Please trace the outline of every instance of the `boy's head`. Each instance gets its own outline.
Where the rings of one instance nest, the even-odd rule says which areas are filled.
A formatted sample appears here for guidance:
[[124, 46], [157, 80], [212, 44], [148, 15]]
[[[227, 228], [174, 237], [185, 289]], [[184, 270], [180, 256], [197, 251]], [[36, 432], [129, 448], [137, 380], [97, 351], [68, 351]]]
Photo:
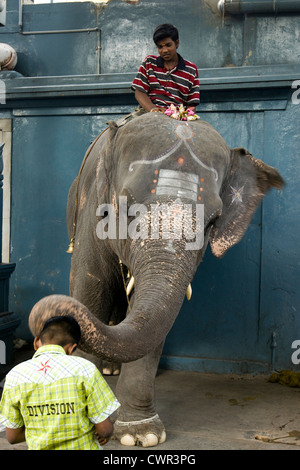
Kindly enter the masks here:
[[171, 38], [176, 44], [178, 40], [179, 42], [179, 34], [177, 28], [171, 24], [161, 24], [155, 28], [153, 35], [153, 40], [156, 45], [162, 40], [167, 38]]
[[176, 63], [178, 59], [177, 49], [179, 45], [178, 32], [177, 28], [170, 24], [163, 24], [158, 26], [155, 30], [153, 35], [153, 39], [157, 47], [159, 54], [164, 61], [166, 66], [167, 65], [173, 68]]
[[67, 354], [72, 354], [76, 348], [80, 340], [81, 336], [81, 332], [80, 327], [78, 323], [73, 317], [69, 316], [56, 316], [48, 319], [45, 323], [39, 336], [40, 337], [35, 338], [34, 345], [36, 350], [41, 346], [49, 344], [53, 344], [62, 346], [65, 350]]

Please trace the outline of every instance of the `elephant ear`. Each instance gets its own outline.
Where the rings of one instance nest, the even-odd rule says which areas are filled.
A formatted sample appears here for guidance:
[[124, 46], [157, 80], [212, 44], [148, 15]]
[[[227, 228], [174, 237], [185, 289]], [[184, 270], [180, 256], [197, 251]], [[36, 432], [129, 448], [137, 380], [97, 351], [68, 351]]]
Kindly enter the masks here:
[[243, 148], [235, 148], [231, 150], [231, 166], [227, 177], [224, 181], [221, 194], [220, 194], [223, 204], [222, 215], [215, 221], [210, 234], [210, 244], [212, 252], [216, 257], [223, 257], [226, 251], [241, 240], [249, 225], [252, 217], [255, 211], [265, 195], [272, 187], [279, 189], [284, 185], [284, 181], [276, 169], [253, 157], [248, 151]]

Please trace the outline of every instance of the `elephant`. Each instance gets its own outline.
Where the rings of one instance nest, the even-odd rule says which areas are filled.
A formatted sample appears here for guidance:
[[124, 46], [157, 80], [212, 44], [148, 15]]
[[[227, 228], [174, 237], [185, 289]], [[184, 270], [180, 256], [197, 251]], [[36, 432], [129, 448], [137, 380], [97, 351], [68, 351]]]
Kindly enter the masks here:
[[165, 339], [179, 312], [190, 284], [209, 244], [213, 254], [220, 258], [243, 237], [253, 215], [266, 193], [272, 188], [281, 189], [285, 183], [277, 170], [253, 156], [244, 148], [230, 148], [214, 127], [203, 120], [179, 121], [160, 113], [146, 113], [120, 126], [113, 120], [89, 147], [80, 170], [69, 191], [67, 210], [68, 233], [74, 245], [71, 262], [69, 295], [50, 295], [40, 300], [31, 311], [29, 321], [30, 330], [37, 335], [45, 319], [52, 315], [72, 314], [78, 321], [82, 330], [81, 350], [112, 363], [122, 363], [121, 371], [117, 381], [116, 394], [121, 406], [114, 424], [115, 436], [124, 445], [156, 446], [166, 440], [166, 430], [156, 411], [154, 395], [155, 378]]

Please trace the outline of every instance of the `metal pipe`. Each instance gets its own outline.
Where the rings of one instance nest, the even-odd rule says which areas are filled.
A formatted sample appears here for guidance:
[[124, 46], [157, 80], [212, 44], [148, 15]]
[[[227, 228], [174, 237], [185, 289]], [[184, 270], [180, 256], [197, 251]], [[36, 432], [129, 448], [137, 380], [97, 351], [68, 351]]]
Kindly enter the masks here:
[[219, 0], [218, 5], [219, 11], [223, 14], [227, 13], [232, 14], [240, 14], [271, 13], [275, 14], [280, 13], [289, 13], [300, 12], [300, 0]]
[[271, 338], [271, 364], [272, 370], [275, 370], [275, 350], [277, 346], [276, 338], [276, 334], [273, 330]]
[[47, 31], [43, 30], [44, 31], [21, 31], [19, 32], [23, 35], [32, 35], [51, 34], [60, 34], [73, 33], [94, 32], [99, 31], [99, 28], [97, 27], [93, 28], [77, 29], [57, 30], [51, 30]]
[[23, 24], [23, 0], [19, 0], [19, 32], [22, 32]]

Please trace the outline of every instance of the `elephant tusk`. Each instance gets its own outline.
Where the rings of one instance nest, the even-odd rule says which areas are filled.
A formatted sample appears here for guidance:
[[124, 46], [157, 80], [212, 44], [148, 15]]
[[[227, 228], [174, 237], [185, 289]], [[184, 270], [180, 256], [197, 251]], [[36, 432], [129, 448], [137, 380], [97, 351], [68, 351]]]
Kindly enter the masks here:
[[131, 276], [130, 280], [127, 286], [126, 291], [127, 296], [129, 296], [134, 286], [134, 278], [135, 277]]
[[[134, 286], [134, 278], [135, 277], [131, 276], [130, 280], [127, 286], [126, 291], [127, 296], [129, 296]], [[187, 300], [190, 300], [192, 296], [192, 288], [190, 283], [187, 288], [186, 293]]]
[[191, 299], [192, 295], [192, 289], [191, 284], [189, 284], [186, 291], [186, 296], [188, 301]]

